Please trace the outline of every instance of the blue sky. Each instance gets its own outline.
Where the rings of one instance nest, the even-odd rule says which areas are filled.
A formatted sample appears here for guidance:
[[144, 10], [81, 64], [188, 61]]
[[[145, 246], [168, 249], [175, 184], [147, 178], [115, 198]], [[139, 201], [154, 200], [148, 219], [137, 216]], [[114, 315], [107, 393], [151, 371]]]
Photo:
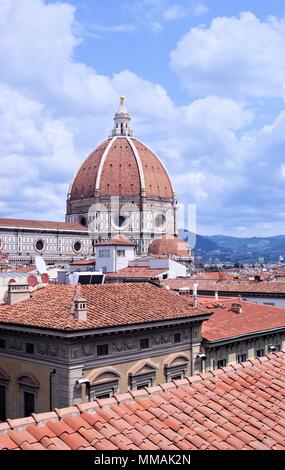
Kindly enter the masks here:
[[284, 98], [285, 68], [285, 5], [283, 1], [273, 1], [171, 0], [84, 0], [55, 1], [39, 0], [0, 0], [0, 66], [1, 70], [0, 85], [0, 216], [49, 219], [63, 219], [68, 185], [80, 163], [95, 146], [108, 135], [120, 93], [126, 95], [128, 109], [132, 116], [136, 136], [151, 146], [161, 157], [168, 169], [181, 202], [197, 204], [198, 232], [204, 234], [220, 233], [239, 236], [270, 235], [285, 233], [284, 187], [285, 179], [285, 121]]

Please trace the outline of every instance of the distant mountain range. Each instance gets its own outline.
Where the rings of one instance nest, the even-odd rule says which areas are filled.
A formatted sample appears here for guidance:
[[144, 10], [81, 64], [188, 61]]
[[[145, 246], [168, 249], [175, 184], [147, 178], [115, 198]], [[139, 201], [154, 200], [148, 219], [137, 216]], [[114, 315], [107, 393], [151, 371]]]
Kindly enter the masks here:
[[[266, 261], [278, 261], [280, 255], [285, 258], [285, 235], [274, 236], [270, 237], [255, 237], [245, 238], [221, 235], [207, 236], [196, 235], [196, 244], [193, 252], [202, 256], [203, 258], [211, 256], [218, 256], [221, 260], [225, 259], [229, 260], [238, 259], [253, 261], [260, 257], [264, 257]], [[189, 242], [192, 247], [195, 235], [192, 233], [182, 229], [179, 232], [180, 237]]]

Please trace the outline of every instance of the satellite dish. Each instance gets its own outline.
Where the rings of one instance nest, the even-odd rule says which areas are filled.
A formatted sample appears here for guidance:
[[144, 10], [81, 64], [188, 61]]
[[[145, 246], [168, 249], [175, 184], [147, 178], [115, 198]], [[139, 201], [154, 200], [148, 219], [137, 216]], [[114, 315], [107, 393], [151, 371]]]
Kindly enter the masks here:
[[32, 275], [29, 275], [27, 279], [28, 284], [30, 287], [34, 287], [38, 284], [38, 280], [37, 280], [36, 276]]
[[41, 256], [36, 256], [35, 260], [35, 264], [37, 269], [40, 274], [46, 274], [47, 272], [47, 268], [46, 264], [44, 260]]
[[41, 273], [41, 279], [42, 283], [46, 284], [49, 283], [49, 277], [47, 273], [43, 273], [42, 275]]

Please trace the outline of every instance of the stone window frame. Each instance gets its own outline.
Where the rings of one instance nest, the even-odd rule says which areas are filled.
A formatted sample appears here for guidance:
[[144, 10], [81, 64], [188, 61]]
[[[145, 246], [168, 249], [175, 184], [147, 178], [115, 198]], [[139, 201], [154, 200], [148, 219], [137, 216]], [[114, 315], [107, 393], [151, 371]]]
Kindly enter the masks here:
[[[143, 337], [145, 338], [140, 338], [140, 350], [143, 350], [150, 349], [150, 342], [149, 337]], [[148, 342], [147, 343], [147, 346], [142, 346], [143, 342], [144, 341]]]
[[33, 375], [29, 373], [23, 372], [17, 376], [16, 381], [19, 387], [20, 393], [20, 413], [22, 417], [25, 417], [25, 392], [29, 393], [34, 395], [34, 412], [36, 412], [37, 406], [38, 397], [40, 385], [39, 381]]
[[261, 357], [265, 355], [265, 350], [263, 346], [262, 348], [256, 349], [255, 353], [256, 357]]
[[[110, 397], [117, 393], [119, 387], [119, 383], [121, 375], [118, 371], [112, 368], [104, 368], [96, 372], [92, 379], [90, 379], [89, 388], [89, 401], [93, 401], [97, 399], [100, 399], [100, 395]], [[107, 379], [103, 376], [107, 374], [111, 375]]]
[[[96, 349], [96, 353], [97, 357], [105, 357], [109, 355], [109, 349], [110, 351], [109, 344], [107, 343], [103, 343], [101, 344], [97, 344]], [[107, 350], [107, 352], [102, 354], [102, 353], [99, 354], [100, 347], [101, 348], [106, 348]]]
[[223, 367], [226, 367], [227, 365], [227, 359], [225, 358], [220, 358], [222, 359], [218, 359], [216, 363], [216, 368], [219, 369]]
[[0, 385], [4, 387], [5, 399], [5, 416], [7, 419], [7, 411], [9, 408], [8, 404], [9, 398], [9, 385], [11, 378], [5, 370], [4, 368], [0, 367]]
[[173, 340], [174, 344], [178, 344], [182, 342], [182, 336], [181, 332], [175, 332], [173, 336]]
[[147, 373], [134, 375], [130, 374], [129, 375], [129, 385], [131, 390], [136, 390], [147, 387], [151, 387], [154, 386], [156, 375], [156, 371], [155, 371]]
[[[164, 364], [164, 373], [166, 382], [170, 382], [173, 380], [177, 380], [185, 378], [187, 374], [188, 364], [189, 366], [190, 359], [187, 355], [179, 353], [178, 354], [170, 355], [166, 360]], [[179, 378], [176, 376], [180, 376]]]
[[246, 361], [247, 359], [247, 353], [239, 353], [241, 354], [237, 354], [237, 363], [241, 363]]
[[141, 361], [135, 365], [129, 372], [128, 377], [128, 385], [130, 390], [136, 390], [147, 387], [151, 387], [155, 385], [156, 377], [158, 366], [149, 361]]
[[35, 352], [35, 347], [34, 343], [28, 342], [25, 345], [25, 350], [26, 354], [31, 354], [32, 356]]

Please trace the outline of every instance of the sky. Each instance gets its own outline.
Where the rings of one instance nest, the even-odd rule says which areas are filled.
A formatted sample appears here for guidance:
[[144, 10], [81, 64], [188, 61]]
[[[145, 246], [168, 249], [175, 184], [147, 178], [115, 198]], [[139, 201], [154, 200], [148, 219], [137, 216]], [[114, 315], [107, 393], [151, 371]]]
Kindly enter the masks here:
[[221, 234], [239, 236], [267, 236], [285, 234], [285, 104], [285, 4], [283, 0], [264, 2], [253, 0], [231, 2], [224, 0], [60, 0], [0, 0], [0, 216], [5, 217], [64, 220], [66, 195], [74, 174], [91, 150], [109, 135], [120, 95], [125, 95], [135, 135], [158, 154], [168, 169], [178, 198], [184, 204], [197, 204], [197, 232], [206, 235]]

